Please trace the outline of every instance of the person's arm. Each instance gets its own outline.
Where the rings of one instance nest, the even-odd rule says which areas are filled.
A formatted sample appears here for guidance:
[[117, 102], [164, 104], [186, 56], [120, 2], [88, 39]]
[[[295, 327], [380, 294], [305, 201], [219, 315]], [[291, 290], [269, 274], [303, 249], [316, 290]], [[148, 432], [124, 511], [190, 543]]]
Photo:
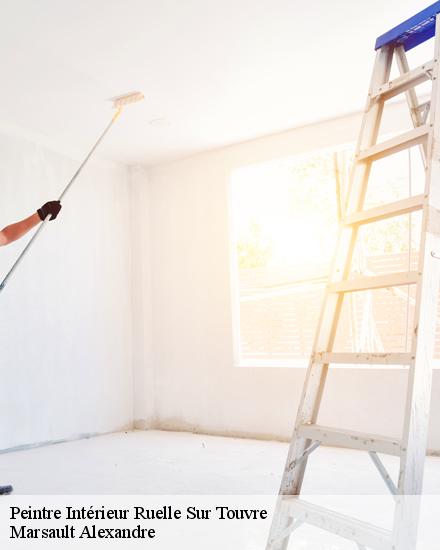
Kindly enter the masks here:
[[30, 230], [41, 222], [41, 219], [36, 211], [34, 214], [23, 220], [13, 224], [6, 226], [0, 233], [0, 246], [6, 245], [20, 238], [24, 235]]
[[61, 205], [59, 201], [50, 201], [44, 205], [36, 212], [30, 216], [16, 223], [6, 226], [0, 233], [0, 247], [11, 243], [25, 235], [29, 231], [43, 220], [50, 214], [53, 221], [56, 218], [61, 208]]

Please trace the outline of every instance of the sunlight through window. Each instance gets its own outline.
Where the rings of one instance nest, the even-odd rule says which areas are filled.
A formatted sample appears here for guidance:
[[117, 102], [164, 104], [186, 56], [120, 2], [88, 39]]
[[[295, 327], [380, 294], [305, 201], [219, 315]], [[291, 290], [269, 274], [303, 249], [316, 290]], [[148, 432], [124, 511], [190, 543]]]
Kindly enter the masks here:
[[[306, 366], [310, 353], [341, 220], [344, 214], [353, 147], [346, 147], [337, 151], [324, 151], [241, 168], [232, 173], [231, 184], [233, 238], [233, 280], [236, 327], [236, 364], [243, 366]], [[415, 298], [407, 287], [351, 293], [345, 298], [335, 346], [340, 351], [360, 352], [405, 351], [409, 349]], [[417, 268], [420, 228], [420, 212], [360, 227], [359, 241], [354, 255], [350, 277], [389, 273]], [[406, 151], [375, 163], [370, 180], [369, 190], [365, 200], [365, 209], [423, 192], [424, 170], [417, 149], [413, 148], [410, 154]]]

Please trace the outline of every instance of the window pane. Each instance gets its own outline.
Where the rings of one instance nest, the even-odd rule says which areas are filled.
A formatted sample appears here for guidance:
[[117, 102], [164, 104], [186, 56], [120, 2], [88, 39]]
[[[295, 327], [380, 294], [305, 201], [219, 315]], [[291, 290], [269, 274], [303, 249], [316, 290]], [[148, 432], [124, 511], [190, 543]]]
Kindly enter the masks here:
[[[294, 157], [242, 168], [234, 172], [232, 178], [232, 203], [237, 296], [236, 313], [239, 317], [238, 358], [239, 365], [264, 366], [305, 366], [310, 355], [336, 242], [339, 223], [344, 214], [353, 149], [348, 147], [335, 153], [327, 151], [300, 157]], [[349, 293], [345, 295], [334, 351], [347, 352], [410, 352], [414, 321], [415, 289], [413, 285], [379, 290]], [[360, 226], [349, 278], [380, 275], [418, 269], [421, 225], [421, 211]], [[374, 163], [364, 206], [370, 208], [423, 193], [424, 169], [417, 147]], [[435, 357], [440, 358], [440, 323], [437, 322], [437, 339]]]
[[332, 152], [285, 159], [261, 165], [243, 168], [234, 172], [232, 180], [232, 193], [235, 241], [238, 272], [240, 329], [240, 363], [279, 365], [287, 362], [292, 365], [299, 361], [302, 366], [310, 353], [338, 227], [334, 156]]

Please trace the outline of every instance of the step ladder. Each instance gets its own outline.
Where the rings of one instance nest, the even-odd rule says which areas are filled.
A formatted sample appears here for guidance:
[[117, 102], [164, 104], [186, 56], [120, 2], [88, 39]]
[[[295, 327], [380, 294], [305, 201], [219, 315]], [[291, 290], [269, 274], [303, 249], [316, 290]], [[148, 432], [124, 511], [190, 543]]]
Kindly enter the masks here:
[[[430, 405], [437, 302], [440, 276], [440, 220], [440, 88], [438, 84], [440, 51], [440, 1], [379, 37], [376, 42], [376, 58], [350, 179], [346, 213], [340, 229], [337, 245], [301, 399], [266, 550], [286, 550], [291, 532], [299, 525], [286, 504], [300, 493], [309, 455], [322, 444], [367, 451], [393, 495], [421, 495], [422, 487]], [[357, 432], [319, 425], [318, 416], [329, 364], [372, 364], [407, 365], [408, 381], [402, 438], [396, 439], [375, 434]], [[341, 353], [333, 349], [345, 293], [392, 287], [415, 284], [416, 290], [414, 327], [410, 353]], [[417, 211], [422, 211], [422, 230], [417, 271], [351, 278], [350, 271], [359, 229], [362, 225]], [[420, 146], [426, 176], [424, 193], [371, 209], [363, 209], [372, 162], [416, 145]], [[405, 94], [413, 129], [391, 139], [377, 142], [385, 102], [399, 94]], [[415, 548], [414, 531], [408, 532], [404, 510], [400, 507], [396, 512], [390, 548]], [[434, 36], [434, 58], [413, 70], [409, 68], [406, 52]], [[400, 467], [397, 486], [392, 480], [377, 453], [400, 457]], [[414, 87], [426, 81], [432, 81], [430, 101], [420, 104]], [[389, 81], [393, 57], [396, 61], [401, 76]]]

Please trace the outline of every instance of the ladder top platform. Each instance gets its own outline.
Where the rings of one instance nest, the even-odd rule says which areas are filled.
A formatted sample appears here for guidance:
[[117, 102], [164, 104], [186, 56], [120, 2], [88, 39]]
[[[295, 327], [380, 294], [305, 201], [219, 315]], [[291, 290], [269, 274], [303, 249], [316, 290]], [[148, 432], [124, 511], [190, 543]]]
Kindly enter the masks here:
[[390, 45], [397, 46], [402, 44], [406, 52], [434, 36], [435, 32], [435, 22], [436, 16], [440, 11], [440, 1], [436, 2], [377, 38], [375, 46], [376, 51], [383, 46]]

